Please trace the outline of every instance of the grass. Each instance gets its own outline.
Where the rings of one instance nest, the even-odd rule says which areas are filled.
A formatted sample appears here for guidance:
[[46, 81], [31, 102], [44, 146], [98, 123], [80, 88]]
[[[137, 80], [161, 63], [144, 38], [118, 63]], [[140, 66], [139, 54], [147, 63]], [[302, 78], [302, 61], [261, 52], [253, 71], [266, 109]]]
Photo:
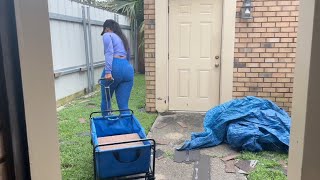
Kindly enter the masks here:
[[241, 155], [240, 159], [249, 160], [258, 160], [258, 162], [255, 170], [248, 175], [248, 179], [251, 180], [286, 180], [287, 178], [285, 174], [284, 174], [282, 170], [282, 166], [279, 162], [284, 162], [287, 164], [288, 155], [275, 152], [264, 152], [256, 153], [246, 152], [242, 152]]
[[[92, 97], [83, 97], [79, 98], [65, 106], [66, 107], [58, 112], [59, 137], [61, 156], [61, 161], [62, 175], [63, 179], [71, 180], [74, 179], [93, 179], [93, 165], [92, 146], [90, 142], [90, 137], [89, 116], [91, 112], [100, 110], [100, 92], [96, 92]], [[144, 128], [148, 132], [156, 118], [157, 114], [146, 113], [143, 109], [145, 105], [145, 83], [143, 75], [136, 75], [134, 87], [132, 91], [129, 107], [135, 112], [135, 114]], [[117, 108], [116, 102], [114, 97], [113, 102], [113, 109]], [[85, 122], [79, 122], [85, 120]]]

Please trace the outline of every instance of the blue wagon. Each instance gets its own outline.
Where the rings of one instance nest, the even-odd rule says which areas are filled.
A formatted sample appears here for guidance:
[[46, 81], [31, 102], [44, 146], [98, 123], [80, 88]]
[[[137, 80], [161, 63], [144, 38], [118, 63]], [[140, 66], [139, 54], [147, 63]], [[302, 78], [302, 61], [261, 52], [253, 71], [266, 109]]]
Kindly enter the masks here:
[[[90, 114], [91, 140], [93, 145], [94, 175], [96, 180], [107, 179], [139, 179], [143, 178], [147, 180], [155, 180], [155, 160], [156, 144], [153, 139], [147, 139], [144, 129], [134, 115], [133, 110], [108, 110], [101, 112], [94, 112]], [[121, 135], [129, 135], [134, 134], [138, 137], [134, 139], [105, 143], [101, 143], [100, 138], [110, 138]], [[101, 83], [102, 79], [100, 79], [98, 83], [104, 87], [106, 94], [110, 95], [110, 86], [105, 86]], [[113, 113], [117, 113], [118, 111], [120, 115], [113, 115]]]
[[[95, 114], [101, 114], [101, 112], [94, 112], [90, 115], [91, 123], [91, 135], [93, 147], [94, 171], [95, 179], [99, 180], [102, 179], [138, 179], [143, 178], [151, 180], [155, 179], [155, 160], [156, 144], [153, 139], [147, 139], [143, 128], [131, 110], [131, 114], [92, 117]], [[103, 144], [99, 144], [98, 138], [119, 135], [131, 134], [135, 133], [139, 135], [139, 139], [113, 143]], [[124, 148], [115, 148], [105, 149], [103, 147], [136, 143], [138, 142], [142, 145], [134, 146], [128, 146]]]

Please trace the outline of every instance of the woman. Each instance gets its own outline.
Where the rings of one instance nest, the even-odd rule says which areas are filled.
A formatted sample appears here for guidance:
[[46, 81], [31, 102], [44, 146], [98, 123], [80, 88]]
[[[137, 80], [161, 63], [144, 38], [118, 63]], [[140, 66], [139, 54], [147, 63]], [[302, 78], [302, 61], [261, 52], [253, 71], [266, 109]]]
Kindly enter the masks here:
[[[104, 50], [105, 60], [105, 67], [102, 73], [101, 78], [105, 78], [106, 80], [102, 82], [105, 87], [109, 83], [113, 82], [110, 86], [111, 97], [107, 96], [107, 101], [106, 99], [106, 95], [103, 85], [101, 88], [101, 111], [111, 110], [111, 99], [114, 92], [115, 92], [118, 106], [119, 110], [129, 109], [128, 104], [131, 92], [133, 85], [134, 71], [132, 66], [129, 62], [130, 58], [130, 53], [129, 44], [127, 39], [123, 33], [121, 29], [119, 24], [113, 20], [106, 20], [103, 25], [103, 30], [101, 34], [103, 37]], [[108, 113], [103, 113], [104, 116]], [[125, 111], [121, 113], [126, 113]]]

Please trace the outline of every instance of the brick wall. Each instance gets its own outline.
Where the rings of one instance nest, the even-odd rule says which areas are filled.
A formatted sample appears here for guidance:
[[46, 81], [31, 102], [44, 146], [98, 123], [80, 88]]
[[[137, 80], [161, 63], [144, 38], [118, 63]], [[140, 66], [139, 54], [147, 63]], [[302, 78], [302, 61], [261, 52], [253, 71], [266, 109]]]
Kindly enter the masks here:
[[243, 0], [237, 0], [236, 36], [235, 43], [234, 78], [234, 82], [233, 95], [235, 98], [250, 95], [266, 98], [276, 102], [281, 107], [291, 113], [292, 94], [293, 88], [293, 75], [294, 71], [298, 20], [298, 12], [299, 0], [255, 0], [252, 2], [253, 6], [252, 13], [253, 19], [247, 20], [239, 18], [240, 7], [243, 5]]
[[146, 88], [146, 110], [149, 112], [155, 112], [155, 59], [155, 0], [144, 0], [144, 16], [145, 30], [144, 34], [145, 42], [145, 68]]
[[[289, 112], [291, 112], [292, 95], [293, 87], [293, 78], [295, 59], [298, 19], [298, 12], [299, 0], [252, 0], [253, 7], [252, 11], [253, 19], [247, 20], [239, 18], [240, 7], [243, 5], [243, 0], [237, 0], [236, 34], [235, 43], [234, 76], [233, 98], [239, 98], [245, 96], [251, 95], [270, 99]], [[150, 112], [155, 112], [155, 0], [144, 0], [145, 36], [145, 60], [146, 92], [146, 110]]]

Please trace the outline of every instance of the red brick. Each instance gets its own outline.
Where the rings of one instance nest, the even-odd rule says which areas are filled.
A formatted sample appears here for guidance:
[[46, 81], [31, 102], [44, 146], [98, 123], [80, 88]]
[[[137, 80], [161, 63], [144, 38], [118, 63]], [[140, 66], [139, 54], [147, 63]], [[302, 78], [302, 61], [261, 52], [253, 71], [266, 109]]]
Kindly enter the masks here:
[[[279, 52], [279, 48], [268, 48], [267, 47], [266, 52], [270, 53], [275, 52]], [[268, 57], [272, 57], [274, 55], [270, 56], [266, 56]]]
[[255, 17], [254, 20], [254, 22], [267, 22], [268, 20], [268, 18], [266, 17]]
[[238, 58], [239, 62], [251, 62], [251, 58], [250, 58], [244, 57], [246, 58]]
[[292, 27], [283, 27], [282, 29], [281, 27], [281, 32], [294, 32], [294, 28]]
[[247, 46], [250, 47], [261, 47], [260, 43], [247, 43]]
[[259, 63], [247, 63], [246, 66], [249, 67], [254, 67], [252, 68], [256, 67], [259, 67]]
[[280, 6], [271, 6], [273, 7], [269, 7], [268, 10], [271, 11], [281, 11], [282, 9], [282, 7]]
[[290, 88], [277, 88], [276, 91], [279, 92], [290, 92]]
[[249, 88], [247, 87], [237, 87], [237, 91], [243, 92], [248, 91], [249, 91]]
[[279, 52], [293, 52], [293, 49], [291, 48], [279, 48]]
[[289, 72], [290, 73], [291, 72], [291, 68], [280, 68], [279, 67], [278, 72], [286, 73]]
[[233, 96], [236, 97], [243, 97], [244, 96], [244, 92], [233, 92]]
[[276, 27], [289, 27], [290, 25], [290, 23], [288, 22], [276, 22]]
[[291, 43], [289, 42], [294, 42], [293, 39], [294, 38], [281, 38], [281, 42], [288, 42]]
[[233, 86], [238, 87], [244, 87], [246, 85], [244, 83], [236, 82], [235, 83], [234, 81]]
[[269, 38], [268, 37], [267, 42], [271, 42], [275, 43], [280, 42], [280, 38]]
[[264, 72], [264, 68], [251, 68], [251, 72]]
[[288, 98], [276, 98], [276, 102], [282, 102], [283, 103], [288, 102]]
[[288, 47], [288, 43], [275, 43], [275, 47]]
[[285, 83], [285, 87], [293, 88], [293, 83]]
[[255, 11], [259, 12], [260, 11], [264, 12], [262, 11], [268, 11], [268, 7], [263, 7], [265, 6], [261, 7], [255, 7], [254, 10]]
[[275, 23], [273, 22], [270, 22], [266, 23], [262, 23], [262, 27], [275, 27]]
[[299, 16], [299, 11], [291, 11], [291, 16]]
[[235, 47], [238, 48], [247, 47], [247, 43], [235, 43]]
[[272, 93], [268, 92], [258, 92], [258, 96], [261, 97], [270, 97], [270, 94]]
[[276, 89], [274, 88], [263, 88], [263, 91], [266, 92], [276, 92]]
[[240, 28], [239, 31], [241, 32], [245, 32], [245, 33], [249, 32], [253, 32], [253, 28]]
[[257, 96], [257, 92], [245, 92], [245, 96]]
[[272, 87], [276, 88], [280, 88], [284, 87], [284, 84], [282, 83], [272, 83]]
[[266, 38], [253, 38], [253, 42], [257, 43], [258, 42], [262, 43], [260, 42], [266, 42]]
[[290, 22], [290, 27], [298, 27], [298, 22]]
[[282, 68], [286, 67], [286, 64], [284, 63], [273, 63], [273, 67], [278, 68]]
[[283, 78], [287, 75], [284, 73], [273, 73], [272, 77], [281, 78]]
[[284, 93], [271, 93], [271, 97], [281, 98], [284, 97]]
[[275, 1], [264, 1], [263, 5], [264, 3], [264, 6], [276, 6], [277, 4], [277, 2]]
[[288, 22], [292, 21], [296, 21], [296, 17], [282, 17], [282, 21], [288, 21]]
[[238, 78], [238, 82], [250, 82], [250, 78]]
[[271, 17], [276, 16], [276, 12], [272, 12], [266, 11], [268, 12], [263, 12], [263, 16], [265, 17], [269, 17], [267, 16]]
[[283, 7], [283, 11], [293, 11], [297, 10], [297, 6], [283, 6], [282, 9]]
[[264, 58], [253, 58], [252, 61], [253, 62], [263, 63], [264, 62]]
[[285, 65], [289, 68], [294, 68], [295, 67], [295, 63], [288, 63]]
[[282, 6], [286, 6], [291, 5], [291, 1], [285, 1], [281, 0], [276, 2], [279, 4], [277, 5]]
[[[263, 2], [259, 1], [261, 2], [255, 1], [253, 3], [252, 1], [252, 6], [256, 7], [259, 6], [263, 6]], [[242, 6], [243, 2], [241, 0], [240, 2], [240, 6]]]
[[248, 37], [252, 38], [257, 37], [261, 37], [261, 33], [248, 33]]
[[263, 78], [248, 78], [250, 82], [259, 82], [257, 83], [263, 82]]
[[264, 80], [263, 81], [267, 83], [269, 82], [274, 83], [272, 82], [277, 82], [277, 79], [275, 78], [264, 78]]
[[260, 63], [260, 67], [272, 68], [270, 67], [272, 67], [272, 63]]
[[238, 68], [238, 72], [251, 72], [250, 69], [251, 68]]
[[289, 33], [285, 33], [281, 32], [283, 33], [275, 33], [275, 37], [289, 37]]
[[246, 77], [246, 73], [234, 73], [234, 77]]
[[268, 22], [280, 22], [281, 21], [281, 17], [268, 17]]
[[235, 27], [244, 28], [242, 27], [247, 27], [247, 23], [243, 23], [237, 22], [236, 23]]
[[257, 28], [258, 27], [262, 27], [262, 24], [260, 23], [249, 23], [248, 26], [249, 27]]
[[289, 37], [297, 37], [297, 33], [295, 32], [293, 33], [289, 33]]
[[264, 48], [254, 48], [253, 47], [252, 52], [265, 52], [267, 50]]
[[278, 59], [278, 58], [265, 58], [265, 62], [268, 63], [272, 63], [280, 61]]
[[[269, 52], [265, 53], [260, 53], [260, 57], [273, 57], [273, 53], [267, 53]], [[269, 51], [267, 50], [271, 48], [267, 48], [266, 51]]]
[[294, 5], [299, 6], [299, 2], [301, 1], [298, 0], [294, 0], [296, 1], [292, 1], [292, 5]]
[[290, 12], [276, 12], [276, 16], [280, 16], [281, 17], [286, 16], [290, 16]]
[[270, 38], [271, 37], [275, 37], [275, 33], [263, 33], [262, 32], [261, 37], [266, 37]]
[[277, 72], [277, 68], [265, 68], [264, 71], [267, 72]]
[[240, 38], [240, 42], [252, 42], [252, 38]]
[[263, 16], [263, 12], [258, 12], [254, 11], [253, 13], [252, 11], [252, 16], [255, 17], [262, 17]]
[[247, 53], [247, 57], [259, 57], [259, 53]]
[[256, 83], [248, 82], [250, 83], [245, 83], [245, 87], [257, 87], [259, 85]]
[[271, 87], [272, 84], [270, 83], [260, 83], [259, 82], [258, 87]]
[[259, 77], [259, 74], [257, 73], [246, 73], [246, 75], [245, 76], [250, 78], [251, 77]]
[[276, 32], [274, 33], [280, 32], [281, 29], [279, 28], [267, 28], [267, 32]]

